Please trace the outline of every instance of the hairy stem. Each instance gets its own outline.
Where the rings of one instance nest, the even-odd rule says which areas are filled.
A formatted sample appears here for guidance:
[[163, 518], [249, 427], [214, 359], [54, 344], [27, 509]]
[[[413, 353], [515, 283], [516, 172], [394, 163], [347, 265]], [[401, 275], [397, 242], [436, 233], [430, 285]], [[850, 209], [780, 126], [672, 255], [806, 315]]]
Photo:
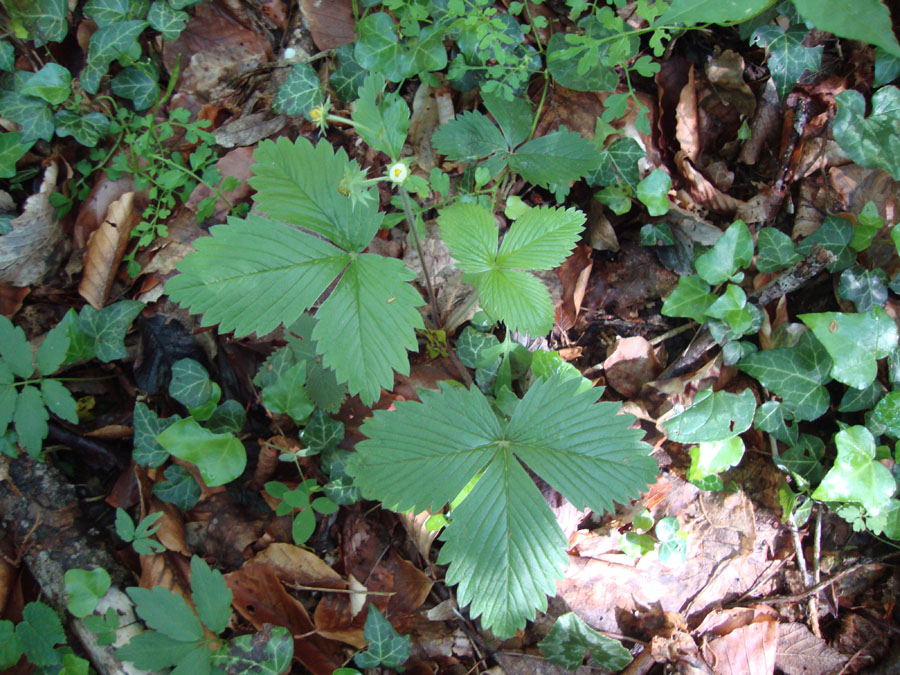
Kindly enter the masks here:
[[442, 324], [441, 318], [441, 314], [431, 280], [430, 273], [424, 254], [421, 243], [415, 224], [415, 215], [413, 211], [411, 200], [408, 193], [404, 188], [400, 187], [399, 190], [410, 235], [414, 243], [422, 268], [429, 301], [432, 311], [436, 327], [440, 328]]

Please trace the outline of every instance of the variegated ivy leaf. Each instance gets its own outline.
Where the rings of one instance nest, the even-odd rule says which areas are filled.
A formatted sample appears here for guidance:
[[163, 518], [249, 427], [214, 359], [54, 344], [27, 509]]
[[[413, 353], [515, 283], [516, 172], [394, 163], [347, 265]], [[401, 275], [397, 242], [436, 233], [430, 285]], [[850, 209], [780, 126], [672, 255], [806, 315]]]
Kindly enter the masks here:
[[186, 12], [176, 10], [171, 6], [167, 0], [154, 0], [146, 17], [151, 27], [160, 32], [164, 40], [169, 41], [174, 41], [184, 29], [190, 17]]
[[99, 29], [91, 36], [86, 65], [81, 74], [80, 79], [82, 87], [90, 94], [96, 94], [99, 88], [101, 78], [105, 75], [110, 64], [122, 55], [127, 54], [136, 60], [140, 56], [141, 50], [137, 40], [140, 35], [147, 26], [149, 22], [140, 20], [129, 20], [120, 22]]
[[305, 116], [312, 108], [321, 104], [324, 98], [317, 72], [307, 63], [298, 63], [293, 66], [286, 81], [279, 88], [273, 102], [273, 108], [278, 112], [298, 116]]
[[30, 32], [34, 41], [35, 47], [40, 47], [50, 42], [61, 42], [68, 32], [68, 25], [67, 18], [68, 6], [66, 0], [29, 0], [31, 1], [13, 4], [4, 2], [4, 6], [10, 14], [12, 19], [18, 22]]
[[770, 24], [759, 27], [753, 34], [751, 42], [766, 48], [768, 67], [774, 81], [779, 98], [784, 99], [793, 89], [805, 73], [815, 73], [820, 69], [823, 46], [807, 47], [802, 44], [808, 32], [804, 26], [792, 26], [788, 31], [777, 25]]
[[109, 119], [101, 113], [97, 112], [90, 113], [80, 116], [68, 110], [58, 110], [54, 117], [56, 128], [56, 134], [60, 137], [66, 137], [71, 136], [80, 144], [87, 147], [94, 147], [100, 139], [105, 138], [109, 130], [110, 124]]
[[111, 82], [111, 87], [114, 94], [132, 101], [136, 110], [140, 111], [151, 107], [156, 101], [159, 96], [159, 87], [155, 72], [155, 67], [150, 64], [140, 66], [130, 66], [120, 71]]
[[43, 100], [14, 91], [5, 90], [0, 92], [0, 115], [22, 126], [20, 139], [22, 143], [30, 143], [40, 139], [49, 140], [53, 137], [54, 125], [51, 107]]
[[124, 21], [146, 17], [150, 4], [150, 0], [88, 0], [84, 7], [84, 14], [94, 20], [98, 27], [103, 28]]

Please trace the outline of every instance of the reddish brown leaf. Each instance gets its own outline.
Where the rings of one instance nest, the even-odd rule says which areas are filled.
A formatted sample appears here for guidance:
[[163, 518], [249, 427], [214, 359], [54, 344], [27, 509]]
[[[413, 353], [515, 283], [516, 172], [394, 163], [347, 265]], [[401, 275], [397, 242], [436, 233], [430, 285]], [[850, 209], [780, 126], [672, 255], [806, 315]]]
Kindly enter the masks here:
[[25, 297], [30, 293], [30, 288], [26, 286], [14, 286], [5, 282], [0, 282], [0, 314], [10, 318], [14, 316], [21, 308]]
[[82, 203], [75, 222], [73, 232], [73, 246], [77, 249], [82, 249], [87, 245], [88, 237], [101, 226], [107, 215], [110, 205], [118, 200], [125, 194], [135, 190], [133, 176], [126, 174], [116, 180], [111, 180], [105, 172], [101, 172], [95, 181], [90, 193]]
[[636, 336], [617, 340], [614, 345], [612, 352], [603, 364], [606, 373], [607, 383], [617, 391], [625, 396], [632, 397], [637, 395], [645, 383], [653, 381], [663, 371], [663, 365], [659, 361], [652, 345], [644, 337]]
[[321, 50], [333, 49], [353, 41], [355, 37], [355, 25], [353, 11], [353, 5], [351, 0], [301, 0], [301, 12], [308, 24], [315, 45]]
[[135, 192], [128, 192], [110, 205], [102, 225], [89, 236], [84, 259], [84, 270], [78, 293], [97, 309], [102, 309], [108, 298], [119, 265], [127, 247], [132, 229], [140, 221], [140, 213], [136, 210], [134, 202]]

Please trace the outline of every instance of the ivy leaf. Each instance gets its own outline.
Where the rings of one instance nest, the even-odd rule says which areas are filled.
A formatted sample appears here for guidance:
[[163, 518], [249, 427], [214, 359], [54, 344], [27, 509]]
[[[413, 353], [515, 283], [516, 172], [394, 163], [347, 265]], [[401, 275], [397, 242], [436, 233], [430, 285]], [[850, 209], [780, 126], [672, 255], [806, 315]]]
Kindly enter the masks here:
[[900, 180], [900, 90], [893, 86], [887, 86], [880, 89], [872, 96], [871, 114], [866, 118], [866, 103], [862, 94], [851, 89], [840, 92], [835, 98], [838, 107], [833, 123], [833, 132], [836, 141], [855, 163], [867, 168], [884, 169], [896, 180]]
[[175, 422], [158, 435], [156, 441], [171, 454], [181, 459], [196, 464], [205, 483], [210, 487], [223, 485], [234, 480], [240, 476], [246, 465], [246, 451], [241, 441], [231, 434], [216, 434], [202, 427], [191, 417]]
[[242, 635], [234, 638], [212, 655], [212, 663], [224, 671], [239, 673], [256, 673], [260, 675], [280, 675], [288, 671], [293, 657], [294, 643], [289, 630], [282, 626], [275, 626], [264, 623], [262, 628], [255, 634]]
[[231, 616], [232, 591], [227, 587], [222, 573], [217, 570], [212, 570], [204, 560], [197, 556], [193, 556], [190, 565], [191, 571], [190, 582], [192, 593], [192, 599], [201, 620], [213, 633], [218, 634], [223, 632], [227, 626]]
[[587, 176], [588, 183], [593, 186], [610, 186], [623, 182], [635, 190], [640, 180], [638, 161], [646, 155], [639, 143], [630, 137], [615, 139], [607, 148], [600, 151], [599, 156], [599, 167]]
[[9, 132], [7, 133], [0, 133], [0, 178], [10, 178], [16, 175], [16, 164], [21, 157], [31, 148], [34, 142], [22, 143], [22, 132]]
[[161, 586], [155, 586], [151, 589], [131, 587], [125, 591], [135, 604], [137, 613], [148, 627], [175, 641], [182, 642], [195, 642], [203, 639], [203, 628], [199, 620], [182, 597]]
[[841, 273], [838, 288], [838, 297], [853, 302], [856, 307], [857, 312], [865, 313], [877, 306], [884, 306], [888, 298], [887, 276], [883, 269], [879, 268], [869, 270], [859, 265], [854, 265]]
[[703, 479], [717, 474], [737, 465], [743, 456], [745, 447], [741, 438], [737, 435], [710, 441], [704, 441], [691, 448], [689, 452], [692, 461], [687, 474], [687, 479], [695, 484]]
[[590, 650], [591, 656], [597, 666], [605, 670], [618, 671], [626, 667], [632, 660], [630, 652], [617, 640], [604, 636], [592, 628], [575, 613], [568, 612], [557, 619], [548, 635], [538, 644], [542, 655], [553, 663], [568, 670], [576, 670], [583, 663], [585, 651]]
[[39, 390], [35, 387], [28, 385], [21, 388], [16, 401], [16, 405], [13, 420], [18, 438], [19, 444], [23, 446], [32, 458], [40, 457], [43, 439], [47, 436], [49, 430], [47, 423], [49, 417]]
[[192, 359], [185, 358], [177, 361], [171, 367], [171, 379], [168, 390], [170, 395], [190, 410], [204, 405], [214, 396], [214, 384], [209, 378], [207, 371], [200, 363]]
[[78, 424], [77, 405], [72, 395], [66, 387], [57, 379], [46, 378], [41, 381], [41, 392], [44, 403], [48, 409], [58, 417], [73, 424]]
[[86, 64], [80, 75], [80, 81], [84, 90], [91, 94], [97, 94], [101, 78], [105, 75], [110, 64], [116, 59], [125, 54], [132, 54], [136, 45], [140, 54], [137, 39], [149, 23], [141, 20], [130, 20], [116, 23], [109, 26], [99, 28], [91, 37]]
[[783, 100], [792, 90], [806, 72], [815, 73], [820, 69], [823, 46], [806, 47], [802, 44], [808, 32], [804, 26], [793, 26], [787, 31], [777, 25], [769, 24], [757, 28], [751, 39], [751, 43], [766, 47], [768, 67], [774, 81], [779, 98]]
[[833, 216], [828, 216], [817, 230], [797, 244], [797, 252], [803, 255], [811, 253], [816, 243], [835, 254], [837, 260], [828, 265], [828, 270], [832, 272], [843, 270], [853, 264], [856, 259], [856, 253], [851, 247], [854, 237], [855, 229], [851, 223], [845, 219]]
[[40, 47], [50, 42], [61, 42], [66, 36], [68, 32], [68, 25], [67, 18], [68, 6], [66, 0], [32, 0], [28, 2], [6, 5], [7, 11], [18, 20], [31, 32], [35, 47]]
[[436, 23], [423, 29], [419, 33], [408, 38], [405, 45], [411, 62], [410, 72], [420, 73], [443, 70], [447, 64], [447, 52], [443, 43], [444, 37], [444, 27]]
[[763, 385], [781, 398], [785, 406], [798, 420], [813, 420], [823, 415], [828, 409], [830, 398], [824, 386], [829, 380], [832, 361], [827, 352], [809, 331], [803, 333], [795, 347], [764, 350], [745, 356], [738, 365], [740, 369], [760, 381]]
[[[262, 142], [254, 153], [255, 164], [251, 168], [254, 174], [248, 181], [257, 192], [254, 198], [258, 210], [280, 221], [318, 233], [342, 249], [361, 252], [369, 243], [381, 225], [382, 216], [373, 200], [355, 203], [339, 194], [337, 188], [347, 172], [360, 171], [357, 162], [349, 160], [343, 148], [336, 153], [329, 142], [321, 142], [315, 147], [301, 136], [293, 143], [282, 137], [275, 142], [267, 140]], [[290, 325], [299, 313], [286, 320]]]
[[22, 328], [13, 325], [11, 321], [4, 316], [0, 315], [0, 355], [8, 368], [15, 375], [23, 379], [29, 379], [34, 372], [34, 365], [31, 347]]
[[160, 32], [162, 37], [166, 41], [174, 41], [184, 29], [190, 17], [186, 12], [176, 10], [165, 0], [154, 0], [146, 17], [150, 27]]
[[838, 407], [838, 412], [855, 412], [872, 410], [876, 405], [881, 397], [882, 393], [882, 389], [880, 384], [877, 380], [864, 389], [848, 388], [842, 397]]
[[874, 77], [874, 87], [879, 88], [892, 82], [900, 76], [900, 56], [896, 56], [889, 53], [880, 47], [875, 47], [875, 54]]
[[[879, 400], [872, 411], [871, 420], [878, 425], [884, 427], [884, 432], [893, 438], [900, 438], [900, 391], [892, 391]], [[879, 390], [880, 388], [877, 383], [873, 383]]]
[[290, 115], [304, 116], [313, 108], [323, 103], [324, 97], [317, 73], [308, 63], [297, 63], [292, 68], [287, 78], [279, 88], [272, 103], [274, 109], [278, 112]]
[[590, 173], [596, 169], [600, 160], [598, 152], [592, 143], [576, 132], [557, 130], [525, 143], [514, 151], [508, 158], [510, 168], [518, 173], [529, 182], [547, 188], [555, 184], [566, 184]]
[[468, 495], [454, 510], [452, 522], [441, 536], [445, 541], [439, 562], [449, 564], [447, 583], [459, 583], [459, 604], [471, 604], [472, 617], [482, 616], [483, 624], [499, 636], [510, 636], [534, 615], [534, 608], [546, 608], [546, 594], [555, 592], [555, 582], [566, 562], [565, 539], [548, 506], [519, 461], [523, 461], [581, 509], [586, 505], [599, 512], [638, 493], [656, 473], [656, 462], [647, 456], [648, 447], [640, 441], [641, 432], [629, 429], [632, 417], [616, 414], [618, 407], [610, 403], [595, 404], [599, 390], [578, 393], [579, 381], [554, 378], [537, 381], [516, 405], [509, 423], [501, 423], [479, 390], [455, 388], [441, 382], [440, 391], [421, 391], [422, 402], [400, 402], [394, 412], [379, 411], [365, 422], [361, 432], [370, 439], [359, 444], [348, 468], [364, 495], [401, 510], [437, 510], [453, 500], [477, 474], [482, 474]]
[[124, 342], [125, 335], [130, 325], [144, 307], [144, 303], [136, 301], [127, 301], [123, 300], [108, 306], [99, 311], [87, 304], [83, 307], [78, 317], [77, 327], [80, 332], [93, 341], [94, 355], [103, 362], [109, 362], [124, 358], [127, 354]]
[[671, 179], [667, 173], [659, 169], [654, 169], [651, 173], [638, 183], [635, 193], [636, 197], [646, 206], [651, 217], [665, 215], [669, 209], [669, 202], [667, 194], [671, 187]]
[[496, 337], [489, 333], [483, 333], [470, 326], [466, 326], [457, 338], [455, 347], [459, 358], [463, 365], [473, 369], [489, 365], [496, 360], [496, 356], [487, 350], [497, 347], [499, 343]]
[[756, 265], [758, 271], [764, 273], [770, 273], [786, 268], [800, 260], [801, 256], [797, 253], [790, 237], [786, 234], [772, 227], [766, 227], [759, 231], [757, 244], [758, 250]]
[[379, 665], [389, 668], [398, 668], [409, 658], [411, 640], [410, 636], [400, 636], [394, 628], [374, 605], [370, 603], [364, 630], [364, 634], [368, 646], [367, 650], [359, 653], [354, 657], [355, 663], [362, 668], [374, 668]]
[[673, 0], [666, 12], [657, 20], [657, 24], [662, 25], [673, 23], [683, 23], [687, 25], [702, 23], [737, 23], [748, 19], [761, 12], [771, 4], [771, 0]]
[[386, 93], [384, 78], [377, 74], [368, 76], [359, 91], [359, 98], [352, 116], [353, 121], [357, 123], [357, 132], [365, 142], [375, 149], [385, 153], [395, 162], [399, 159], [408, 131], [410, 115], [409, 108], [405, 101], [395, 92]]
[[340, 100], [347, 102], [357, 100], [359, 89], [362, 85], [368, 72], [360, 66], [353, 56], [354, 50], [354, 43], [349, 43], [338, 48], [335, 53], [337, 65], [328, 81]]
[[205, 422], [206, 426], [215, 433], [237, 433], [243, 428], [246, 422], [246, 414], [242, 405], [235, 400], [229, 399], [217, 406], [210, 417]]
[[141, 111], [151, 107], [157, 100], [160, 94], [158, 81], [151, 72], [146, 71], [146, 67], [128, 66], [120, 71], [111, 81], [111, 88], [114, 94], [132, 101], [136, 110]]
[[388, 14], [383, 12], [378, 12], [367, 15], [357, 23], [359, 38], [354, 47], [354, 58], [364, 69], [383, 74], [389, 81], [398, 82], [412, 74], [412, 56], [403, 45], [399, 44], [394, 22]]
[[53, 116], [50, 106], [40, 99], [17, 92], [4, 90], [0, 92], [0, 115], [22, 126], [20, 139], [21, 143], [30, 143], [40, 139], [49, 141], [52, 137], [54, 130]]
[[585, 219], [582, 213], [574, 209], [567, 210], [544, 207], [530, 209], [514, 222], [498, 251], [498, 232], [490, 210], [475, 204], [457, 203], [440, 211], [438, 219], [443, 239], [461, 268], [467, 273], [464, 278], [475, 286], [486, 311], [504, 321], [509, 329], [536, 335], [546, 334], [553, 325], [553, 309], [549, 293], [542, 283], [522, 269], [550, 270], [562, 262], [574, 247]]
[[835, 434], [835, 444], [837, 448], [835, 463], [812, 494], [813, 499], [825, 501], [858, 503], [866, 509], [868, 515], [877, 516], [886, 505], [897, 490], [897, 484], [889, 469], [874, 459], [876, 450], [874, 438], [869, 430], [862, 426], [852, 426]]
[[792, 444], [797, 442], [798, 432], [796, 425], [788, 425], [790, 417], [782, 403], [778, 401], [766, 401], [757, 410], [754, 419], [754, 428], [766, 433], [785, 443]]
[[4, 40], [0, 42], [0, 70], [6, 71], [11, 73], [15, 71], [15, 50], [12, 44]]
[[38, 98], [52, 105], [59, 105], [67, 99], [71, 92], [71, 84], [72, 76], [68, 69], [55, 63], [47, 63], [38, 72], [33, 74], [19, 90], [21, 94]]
[[840, 37], [856, 40], [877, 46], [896, 56], [900, 56], [900, 46], [891, 29], [891, 16], [886, 6], [879, 0], [859, 0], [850, 5], [838, 0], [794, 0], [794, 5], [801, 16], [822, 31], [829, 32]]
[[84, 7], [84, 14], [94, 20], [98, 27], [104, 27], [127, 20], [143, 17], [147, 12], [150, 0], [88, 0]]
[[292, 365], [279, 375], [278, 380], [262, 389], [263, 403], [270, 412], [278, 414], [287, 414], [298, 424], [304, 424], [312, 413], [315, 407], [308, 397], [305, 386], [307, 361], [302, 361]]
[[189, 472], [183, 467], [179, 465], [173, 465], [166, 468], [164, 475], [166, 480], [157, 482], [153, 485], [153, 494], [163, 501], [173, 504], [182, 511], [188, 511], [196, 505], [202, 493], [201, 487]]
[[713, 393], [712, 389], [708, 388], [697, 393], [690, 407], [668, 419], [663, 425], [670, 439], [682, 443], [694, 443], [720, 440], [735, 436], [747, 430], [752, 422], [756, 407], [756, 400], [749, 388], [738, 394], [722, 391]]
[[323, 411], [317, 409], [312, 415], [302, 432], [300, 438], [308, 449], [316, 453], [335, 448], [343, 440], [345, 431], [343, 423], [331, 417]]
[[711, 248], [697, 258], [695, 262], [695, 266], [699, 275], [703, 280], [712, 285], [717, 285], [729, 280], [737, 271], [750, 265], [753, 257], [753, 242], [749, 231], [744, 221], [738, 220], [731, 224]]
[[169, 453], [157, 442], [156, 437], [169, 426], [181, 418], [177, 416], [161, 419], [142, 402], [137, 402], [134, 407], [133, 418], [134, 433], [133, 442], [133, 458], [137, 464], [150, 468], [155, 468], [163, 464], [169, 458]]
[[800, 319], [809, 327], [827, 351], [833, 362], [831, 375], [834, 379], [861, 390], [871, 384], [877, 373], [877, 360], [886, 357], [896, 345], [898, 340], [898, 329], [893, 320], [879, 306], [864, 314], [823, 313], [798, 315]]
[[664, 316], [690, 318], [701, 324], [706, 321], [706, 312], [716, 300], [716, 296], [710, 292], [710, 286], [698, 276], [694, 275], [681, 276], [676, 287], [664, 302], [661, 312]]
[[54, 116], [57, 136], [62, 137], [72, 136], [79, 144], [88, 147], [95, 147], [98, 141], [106, 137], [110, 127], [109, 119], [101, 113], [97, 112], [90, 113], [80, 116], [67, 110], [59, 110]]

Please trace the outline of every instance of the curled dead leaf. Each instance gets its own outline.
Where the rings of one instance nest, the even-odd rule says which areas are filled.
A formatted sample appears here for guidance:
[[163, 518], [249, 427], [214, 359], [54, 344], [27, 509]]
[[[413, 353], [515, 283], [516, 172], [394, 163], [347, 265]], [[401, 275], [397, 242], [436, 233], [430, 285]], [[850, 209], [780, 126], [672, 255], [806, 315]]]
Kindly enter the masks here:
[[100, 227], [89, 236], [84, 261], [84, 270], [78, 293], [97, 309], [102, 309], [108, 298], [120, 262], [128, 245], [132, 229], [140, 221], [140, 214], [134, 204], [135, 192], [127, 192], [109, 206], [106, 216]]

